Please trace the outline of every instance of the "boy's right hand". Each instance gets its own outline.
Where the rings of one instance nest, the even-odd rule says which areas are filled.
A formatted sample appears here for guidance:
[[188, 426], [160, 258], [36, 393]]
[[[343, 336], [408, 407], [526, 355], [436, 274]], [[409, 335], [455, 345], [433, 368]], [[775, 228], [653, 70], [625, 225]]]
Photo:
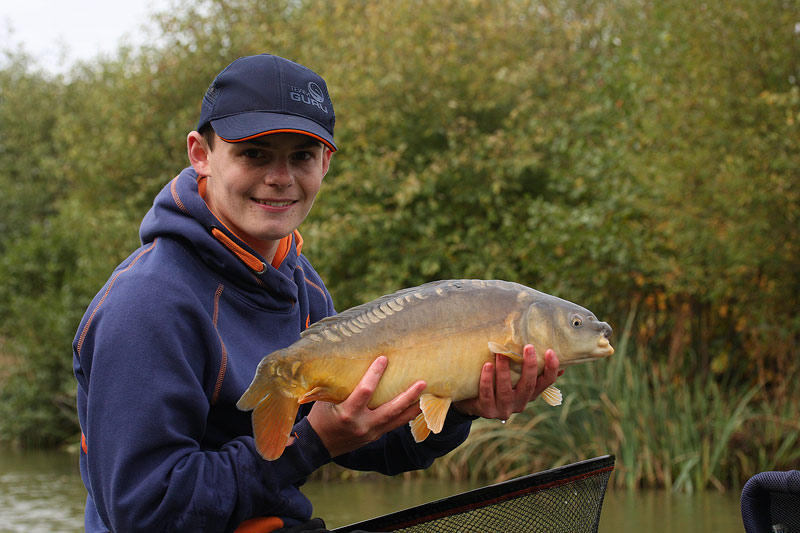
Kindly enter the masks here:
[[332, 457], [355, 450], [378, 439], [384, 434], [413, 420], [421, 411], [418, 400], [426, 385], [425, 381], [417, 381], [407, 389], [391, 400], [373, 409], [368, 408], [368, 404], [379, 383], [388, 362], [386, 356], [380, 356], [371, 365], [349, 397], [339, 404], [318, 401], [313, 406], [307, 417], [310, 424], [320, 438]]

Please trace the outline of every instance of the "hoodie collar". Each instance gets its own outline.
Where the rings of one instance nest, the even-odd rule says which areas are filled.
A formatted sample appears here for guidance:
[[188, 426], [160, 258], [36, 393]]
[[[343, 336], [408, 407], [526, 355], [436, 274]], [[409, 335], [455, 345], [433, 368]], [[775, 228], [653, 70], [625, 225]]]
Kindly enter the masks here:
[[269, 293], [283, 300], [290, 299], [293, 303], [297, 298], [297, 287], [293, 278], [302, 247], [302, 238], [297, 230], [280, 241], [273, 263], [268, 265], [263, 258], [216, 218], [208, 208], [201, 194], [204, 183], [190, 166], [185, 169], [158, 194], [152, 207], [143, 220], [140, 230], [140, 237], [143, 243], [151, 242], [158, 237], [169, 237], [188, 242], [196, 253], [213, 269], [252, 295]]

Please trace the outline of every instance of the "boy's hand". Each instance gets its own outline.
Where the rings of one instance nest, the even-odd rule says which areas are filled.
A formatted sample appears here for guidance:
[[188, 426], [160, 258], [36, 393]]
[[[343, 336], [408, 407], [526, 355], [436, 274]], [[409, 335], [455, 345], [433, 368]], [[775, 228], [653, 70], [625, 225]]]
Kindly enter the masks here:
[[421, 412], [418, 401], [419, 397], [426, 386], [425, 381], [418, 381], [393, 399], [371, 410], [367, 405], [376, 389], [388, 362], [386, 356], [380, 356], [372, 364], [348, 398], [339, 404], [333, 404], [326, 402], [316, 402], [307, 417], [309, 422], [322, 441], [332, 457], [357, 449], [368, 443], [376, 440], [386, 433], [412, 420]]
[[523, 360], [520, 378], [516, 385], [512, 387], [508, 358], [497, 354], [495, 364], [485, 363], [481, 372], [478, 397], [453, 403], [454, 407], [464, 414], [480, 416], [484, 418], [507, 420], [511, 414], [522, 412], [530, 401], [534, 400], [548, 387], [554, 383], [557, 377], [564, 373], [558, 370], [559, 362], [553, 350], [549, 349], [545, 352], [545, 366], [542, 375], [538, 377], [538, 365], [535, 350], [532, 345], [526, 345], [523, 350]]

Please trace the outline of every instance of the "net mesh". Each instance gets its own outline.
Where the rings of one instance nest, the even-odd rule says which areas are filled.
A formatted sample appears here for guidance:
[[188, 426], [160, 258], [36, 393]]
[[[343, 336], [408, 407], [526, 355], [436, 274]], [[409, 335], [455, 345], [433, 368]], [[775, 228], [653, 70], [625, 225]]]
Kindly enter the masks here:
[[743, 523], [747, 533], [765, 532], [770, 533], [800, 533], [800, 471], [790, 471], [762, 472], [752, 477], [743, 487], [741, 501], [741, 508]]
[[517, 531], [558, 533], [597, 532], [604, 495], [614, 464], [614, 456], [603, 456], [474, 490], [366, 521], [336, 529], [337, 533], [356, 531], [394, 531], [408, 533], [460, 532]]

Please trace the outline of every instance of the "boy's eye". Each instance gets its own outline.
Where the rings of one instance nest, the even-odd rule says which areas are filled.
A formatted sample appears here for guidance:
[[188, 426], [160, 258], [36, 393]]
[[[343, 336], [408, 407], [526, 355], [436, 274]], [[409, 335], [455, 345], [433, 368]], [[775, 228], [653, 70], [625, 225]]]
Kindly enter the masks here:
[[313, 157], [311, 153], [312, 152], [304, 151], [299, 151], [301, 152], [296, 152], [292, 154], [292, 158], [299, 161], [305, 161], [310, 159]]
[[261, 156], [262, 154], [261, 150], [253, 148], [244, 150], [243, 155], [248, 158], [257, 158]]

